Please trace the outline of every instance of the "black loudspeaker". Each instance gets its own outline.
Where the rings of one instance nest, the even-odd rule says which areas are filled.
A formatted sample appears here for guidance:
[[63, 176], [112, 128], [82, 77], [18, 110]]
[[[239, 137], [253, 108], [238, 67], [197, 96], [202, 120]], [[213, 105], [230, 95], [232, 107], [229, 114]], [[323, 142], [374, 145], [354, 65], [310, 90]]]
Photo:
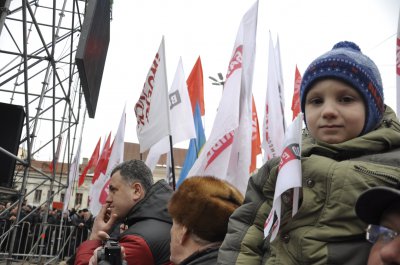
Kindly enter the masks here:
[[[0, 103], [0, 146], [4, 149], [17, 156], [19, 147], [22, 129], [24, 122], [25, 114], [24, 109], [22, 106], [3, 103]], [[13, 183], [13, 177], [15, 168], [16, 160], [8, 155], [0, 151], [0, 186], [4, 187], [11, 188]]]

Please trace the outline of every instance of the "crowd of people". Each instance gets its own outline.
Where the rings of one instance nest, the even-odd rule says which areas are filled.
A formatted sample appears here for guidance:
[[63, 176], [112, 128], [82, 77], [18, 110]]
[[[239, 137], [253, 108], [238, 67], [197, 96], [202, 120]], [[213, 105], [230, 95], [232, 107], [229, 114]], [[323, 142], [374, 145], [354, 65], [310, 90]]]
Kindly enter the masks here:
[[[90, 233], [94, 218], [88, 209], [77, 209], [73, 208], [63, 214], [61, 210], [55, 209], [48, 209], [45, 207], [36, 207], [24, 202], [21, 209], [19, 219], [21, 223], [16, 227], [17, 235], [13, 244], [13, 254], [20, 257], [24, 254], [32, 253], [36, 254], [40, 251], [44, 255], [58, 255], [60, 246], [63, 246], [63, 257], [73, 256], [78, 245], [87, 239]], [[10, 200], [9, 202], [0, 202], [0, 234], [5, 236], [1, 238], [0, 248], [2, 252], [8, 252], [10, 248], [12, 233], [7, 233], [17, 219], [18, 209], [18, 205], [14, 206]], [[44, 247], [40, 250], [39, 246]], [[34, 246], [37, 249], [33, 250]]]
[[338, 42], [332, 49], [314, 60], [304, 73], [300, 89], [300, 102], [305, 124], [301, 146], [302, 185], [297, 213], [293, 215], [293, 192], [290, 188], [281, 197], [280, 223], [277, 237], [273, 238], [270, 233], [264, 234], [264, 227], [274, 202], [274, 194], [280, 168], [280, 157], [274, 158], [266, 162], [249, 180], [245, 196], [219, 176], [193, 176], [185, 180], [174, 192], [164, 179], [154, 183], [151, 171], [141, 159], [122, 162], [113, 169], [106, 203], [93, 221], [89, 238], [77, 247], [75, 264], [98, 264], [104, 257], [99, 254], [108, 240], [117, 241], [121, 247], [120, 256], [128, 264], [148, 265], [153, 264], [221, 264], [225, 265], [238, 264], [342, 264], [361, 265], [400, 264], [400, 123], [393, 110], [384, 103], [383, 87], [379, 71], [374, 62], [353, 42]]

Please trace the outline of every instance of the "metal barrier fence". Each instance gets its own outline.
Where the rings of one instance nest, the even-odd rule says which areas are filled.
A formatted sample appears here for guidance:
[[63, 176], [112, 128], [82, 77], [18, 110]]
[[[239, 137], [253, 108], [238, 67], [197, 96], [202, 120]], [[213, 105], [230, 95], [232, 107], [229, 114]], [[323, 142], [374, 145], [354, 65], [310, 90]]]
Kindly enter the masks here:
[[[28, 262], [28, 264], [39, 264], [37, 263], [55, 264], [62, 260], [66, 260], [75, 255], [76, 248], [89, 237], [90, 230], [84, 227], [55, 225], [51, 224], [42, 224], [42, 223], [33, 225], [28, 222], [23, 222], [20, 226], [15, 226], [12, 230], [12, 223], [4, 220], [0, 220], [0, 263], [9, 260], [20, 262]], [[17, 229], [14, 245], [11, 249], [11, 245], [10, 247], [12, 235], [14, 229]]]

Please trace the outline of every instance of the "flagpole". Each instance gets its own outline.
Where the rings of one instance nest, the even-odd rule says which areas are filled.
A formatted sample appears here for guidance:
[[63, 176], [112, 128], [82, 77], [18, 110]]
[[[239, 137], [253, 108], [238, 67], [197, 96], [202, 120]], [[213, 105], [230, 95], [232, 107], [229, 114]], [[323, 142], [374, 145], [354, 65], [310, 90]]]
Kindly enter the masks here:
[[[175, 189], [176, 183], [175, 172], [174, 163], [173, 150], [173, 146], [171, 130], [170, 125], [170, 115], [168, 114], [167, 116], [168, 120], [168, 129], [169, 133], [170, 151], [171, 163], [172, 177], [172, 185], [174, 191]], [[162, 47], [164, 55], [164, 60], [163, 60], [165, 72], [166, 70], [166, 62], [165, 43], [164, 37], [163, 35], [162, 40], [163, 44]], [[168, 91], [168, 88], [167, 75], [164, 80], [165, 80], [165, 86]], [[169, 107], [168, 97], [166, 97], [167, 105], [166, 103], [167, 108]], [[169, 109], [166, 110], [169, 113]], [[168, 92], [167, 90], [167, 94], [168, 96]]]

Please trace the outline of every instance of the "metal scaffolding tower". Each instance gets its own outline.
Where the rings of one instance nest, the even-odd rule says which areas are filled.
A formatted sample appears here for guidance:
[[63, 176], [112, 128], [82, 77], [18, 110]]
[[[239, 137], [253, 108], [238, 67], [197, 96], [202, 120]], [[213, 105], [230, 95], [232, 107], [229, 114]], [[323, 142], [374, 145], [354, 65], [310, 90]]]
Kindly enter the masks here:
[[[14, 194], [18, 198], [12, 206], [18, 206], [17, 220], [6, 233], [0, 236], [0, 242], [7, 236], [11, 236], [11, 244], [8, 255], [5, 259], [9, 265], [13, 259], [12, 251], [16, 235], [16, 228], [26, 218], [21, 218], [21, 208], [26, 197], [34, 191], [26, 188], [31, 172], [43, 179], [37, 189], [42, 185], [50, 185], [50, 191], [44, 206], [49, 208], [55, 195], [66, 189], [67, 185], [66, 181], [67, 177], [63, 176], [68, 170], [54, 170], [50, 175], [32, 164], [32, 160], [52, 160], [53, 170], [58, 166], [69, 167], [76, 151], [86, 115], [86, 107], [84, 103], [78, 72], [75, 63], [75, 56], [83, 21], [87, 0], [24, 0], [20, 1], [0, 0], [0, 102], [9, 104], [22, 106], [25, 112], [21, 138], [19, 144], [20, 155], [16, 155], [0, 147], [0, 152], [15, 159], [16, 164], [12, 188], [0, 187], [0, 193]], [[47, 214], [43, 217], [43, 222], [47, 223]], [[0, 124], [0, 128], [5, 128], [6, 124]]]

